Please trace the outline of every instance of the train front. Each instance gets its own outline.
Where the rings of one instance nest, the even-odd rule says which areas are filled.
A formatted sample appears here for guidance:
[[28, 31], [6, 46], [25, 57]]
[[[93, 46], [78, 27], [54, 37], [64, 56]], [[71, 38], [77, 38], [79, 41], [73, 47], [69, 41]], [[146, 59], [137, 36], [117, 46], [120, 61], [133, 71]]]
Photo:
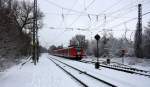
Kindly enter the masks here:
[[76, 50], [77, 53], [76, 58], [79, 60], [81, 60], [85, 55], [84, 49], [80, 47], [77, 47]]

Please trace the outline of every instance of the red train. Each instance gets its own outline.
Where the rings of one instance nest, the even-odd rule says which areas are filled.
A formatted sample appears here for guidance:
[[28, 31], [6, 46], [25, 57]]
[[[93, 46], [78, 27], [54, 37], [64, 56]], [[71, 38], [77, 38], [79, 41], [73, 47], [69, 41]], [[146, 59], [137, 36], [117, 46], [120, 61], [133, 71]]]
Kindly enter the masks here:
[[79, 47], [67, 47], [69, 48], [65, 48], [54, 50], [54, 55], [67, 58], [76, 60], [80, 60], [85, 56], [85, 52], [83, 48]]

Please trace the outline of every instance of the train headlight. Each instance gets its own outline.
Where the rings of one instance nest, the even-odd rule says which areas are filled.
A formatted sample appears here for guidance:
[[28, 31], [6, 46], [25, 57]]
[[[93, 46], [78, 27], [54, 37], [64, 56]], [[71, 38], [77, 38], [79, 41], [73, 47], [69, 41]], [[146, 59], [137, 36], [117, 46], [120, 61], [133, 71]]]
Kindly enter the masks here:
[[81, 53], [82, 52], [77, 52], [77, 55], [80, 55]]

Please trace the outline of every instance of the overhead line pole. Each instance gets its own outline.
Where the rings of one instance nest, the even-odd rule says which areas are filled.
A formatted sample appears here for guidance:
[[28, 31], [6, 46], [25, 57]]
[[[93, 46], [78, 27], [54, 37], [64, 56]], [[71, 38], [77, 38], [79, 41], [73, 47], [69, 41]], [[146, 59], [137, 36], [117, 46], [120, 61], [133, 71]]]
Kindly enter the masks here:
[[39, 58], [38, 44], [39, 43], [38, 40], [38, 32], [37, 19], [37, 0], [34, 0], [34, 4], [33, 13], [33, 24], [32, 37], [32, 45], [33, 43], [32, 50], [32, 59], [35, 66]]
[[36, 62], [38, 62], [39, 58], [39, 53], [40, 49], [39, 51], [39, 45], [38, 32], [38, 27], [37, 18], [38, 12], [37, 8], [38, 10], [37, 5], [37, 0], [35, 0], [36, 4], [35, 2], [35, 15], [36, 13], [35, 17], [36, 21], [35, 20], [36, 33], [36, 38], [35, 36], [36, 40], [36, 54], [37, 52], [36, 57]]
[[138, 18], [137, 29], [135, 33], [135, 44], [134, 42], [135, 50], [135, 55], [140, 58], [144, 57], [143, 56], [142, 49], [142, 4], [138, 4]]

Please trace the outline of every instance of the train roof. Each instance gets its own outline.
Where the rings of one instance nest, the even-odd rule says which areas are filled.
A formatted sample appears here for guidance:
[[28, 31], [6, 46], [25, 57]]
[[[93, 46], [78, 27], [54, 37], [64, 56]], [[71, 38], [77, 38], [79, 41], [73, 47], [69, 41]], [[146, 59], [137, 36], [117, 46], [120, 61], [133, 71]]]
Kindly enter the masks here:
[[64, 48], [53, 50], [56, 51], [63, 50], [73, 48], [75, 47], [66, 47], [68, 48]]
[[82, 48], [80, 47], [66, 47], [68, 48], [63, 48], [54, 50], [54, 51], [58, 51], [67, 49], [76, 48]]

